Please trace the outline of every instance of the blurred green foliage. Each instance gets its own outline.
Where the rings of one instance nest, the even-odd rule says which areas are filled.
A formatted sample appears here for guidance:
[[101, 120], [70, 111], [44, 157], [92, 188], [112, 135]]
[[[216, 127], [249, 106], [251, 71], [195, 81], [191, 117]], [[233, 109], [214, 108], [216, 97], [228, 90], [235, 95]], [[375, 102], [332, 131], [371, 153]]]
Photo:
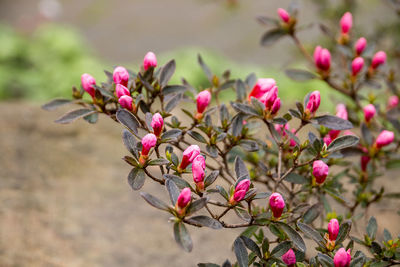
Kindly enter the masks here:
[[[102, 69], [110, 69], [113, 64], [108, 64], [95, 57], [80, 35], [73, 29], [64, 26], [54, 25], [44, 25], [40, 27], [31, 35], [25, 36], [6, 26], [0, 24], [0, 100], [21, 98], [42, 101], [57, 97], [70, 97], [72, 85], [79, 86], [81, 73], [87, 72], [94, 76], [99, 83], [106, 79]], [[158, 55], [158, 60], [160, 65], [164, 64], [173, 57], [178, 65], [171, 83], [181, 83], [182, 76], [197, 89], [207, 88], [209, 84], [204, 73], [197, 63], [197, 55], [201, 54], [204, 60], [214, 73], [220, 75], [228, 68], [231, 70], [231, 77], [244, 79], [250, 72], [255, 72], [258, 77], [273, 77], [277, 82], [284, 105], [303, 98], [309, 91], [320, 90], [324, 100], [331, 96], [323, 82], [316, 81], [304, 83], [295, 82], [286, 77], [283, 70], [269, 66], [262, 67], [254, 65], [238, 64], [217, 53], [200, 48], [186, 48]], [[140, 62], [133, 63], [121, 62], [120, 64], [135, 71], [139, 68]], [[232, 90], [226, 90], [222, 96], [225, 101], [231, 100]], [[332, 109], [331, 100], [325, 109]]]

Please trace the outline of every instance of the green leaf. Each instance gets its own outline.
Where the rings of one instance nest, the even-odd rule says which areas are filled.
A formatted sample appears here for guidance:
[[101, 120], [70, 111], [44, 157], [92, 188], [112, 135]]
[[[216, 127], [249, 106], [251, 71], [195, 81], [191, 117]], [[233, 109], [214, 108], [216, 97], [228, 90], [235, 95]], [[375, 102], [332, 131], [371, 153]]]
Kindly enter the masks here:
[[199, 142], [203, 143], [207, 143], [206, 139], [199, 133], [195, 131], [191, 130], [187, 132], [192, 138]]
[[352, 223], [351, 220], [346, 220], [340, 225], [338, 235], [336, 239], [336, 244], [341, 244], [348, 236], [351, 230]]
[[156, 165], [165, 165], [171, 163], [166, 159], [162, 158], [158, 158], [156, 159], [150, 160], [147, 164], [151, 166]]
[[258, 116], [260, 115], [257, 110], [250, 106], [246, 104], [231, 102], [231, 106], [238, 112], [240, 112], [244, 114], [254, 116]]
[[96, 113], [96, 111], [89, 109], [81, 108], [83, 109], [79, 109], [71, 111], [65, 114], [56, 120], [55, 123], [64, 124], [66, 124], [71, 123], [80, 118]]
[[312, 206], [304, 213], [303, 218], [303, 222], [306, 224], [310, 224], [318, 217], [320, 213], [319, 204], [315, 204]]
[[201, 215], [197, 216], [195, 216], [187, 219], [188, 222], [200, 225], [201, 226], [208, 227], [214, 229], [220, 229], [222, 228], [222, 224], [218, 221], [214, 219], [207, 216]]
[[168, 85], [162, 89], [162, 92], [164, 96], [169, 94], [180, 93], [184, 93], [187, 89], [187, 87], [182, 85]]
[[82, 118], [86, 121], [91, 124], [95, 124], [98, 120], [98, 113], [95, 113], [88, 115]]
[[246, 97], [246, 87], [244, 83], [241, 79], [237, 79], [239, 80], [236, 80], [235, 86], [237, 98], [237, 100], [241, 101], [245, 99]]
[[163, 176], [165, 180], [171, 179], [169, 180], [171, 180], [177, 185], [179, 189], [182, 189], [187, 187], [192, 189], [190, 184], [185, 180], [181, 178], [178, 176], [170, 174], [164, 174]]
[[206, 75], [209, 81], [212, 82], [213, 76], [213, 75], [210, 69], [209, 68], [204, 62], [200, 54], [198, 54], [198, 62]]
[[203, 208], [206, 204], [207, 202], [207, 198], [203, 197], [204, 198], [201, 198], [192, 202], [189, 206], [186, 213], [188, 215], [192, 214]]
[[144, 192], [140, 192], [140, 194], [146, 201], [148, 203], [154, 207], [158, 209], [165, 210], [165, 211], [169, 211], [169, 206], [162, 201], [155, 197], [150, 194]]
[[54, 99], [47, 103], [43, 105], [42, 104], [42, 109], [49, 111], [55, 110], [59, 107], [68, 104], [72, 103], [74, 102], [68, 99]]
[[367, 229], [367, 234], [371, 240], [374, 240], [376, 236], [377, 228], [377, 222], [374, 216], [372, 216], [369, 220], [367, 226], [366, 231]]
[[322, 265], [324, 267], [333, 267], [334, 265], [333, 259], [328, 256], [324, 254], [319, 253], [317, 254], [318, 260]]
[[287, 69], [285, 72], [288, 77], [296, 81], [306, 81], [317, 78], [317, 77], [315, 74], [305, 70], [293, 69]]
[[251, 239], [245, 236], [240, 236], [240, 237], [244, 243], [247, 248], [253, 252], [254, 252], [261, 260], [262, 256], [260, 249], [256, 243]]
[[138, 133], [138, 128], [140, 125], [138, 121], [134, 115], [130, 112], [125, 109], [119, 109], [116, 114], [116, 117], [118, 121], [129, 129], [134, 133], [137, 135]]
[[391, 264], [390, 262], [382, 261], [378, 261], [380, 262], [375, 262], [368, 266], [371, 267], [383, 267], [390, 266]]
[[214, 170], [216, 171], [213, 171], [205, 178], [204, 182], [204, 186], [207, 187], [211, 185], [217, 178], [219, 174], [219, 170]]
[[201, 267], [220, 267], [220, 265], [212, 263], [200, 263], [196, 266]]
[[351, 135], [346, 135], [337, 138], [332, 141], [328, 147], [328, 152], [333, 152], [349, 147], [357, 145], [359, 141], [359, 139], [357, 136]]
[[231, 262], [230, 264], [229, 260], [227, 260], [223, 263], [222, 267], [232, 267]]
[[239, 267], [248, 267], [248, 254], [243, 240], [239, 236], [234, 242], [234, 252], [236, 256]]
[[276, 222], [275, 224], [279, 225], [292, 241], [294, 245], [296, 248], [297, 249], [304, 253], [306, 252], [306, 246], [302, 238], [293, 228], [286, 224], [281, 222]]
[[166, 112], [171, 112], [177, 105], [181, 100], [182, 96], [181, 94], [178, 94], [176, 95], [170, 99], [168, 103], [166, 104], [165, 109]]
[[247, 226], [246, 230], [245, 230], [239, 235], [244, 236], [245, 236], [249, 238], [257, 231], [259, 227], [255, 225], [253, 225], [248, 227]]
[[388, 241], [393, 239], [391, 233], [385, 228], [383, 233], [384, 241], [387, 242], [388, 242]]
[[236, 178], [238, 179], [245, 176], [249, 177], [249, 173], [247, 168], [244, 162], [241, 158], [240, 156], [236, 156], [234, 166], [235, 164], [235, 168]]
[[362, 122], [361, 127], [361, 131], [363, 139], [365, 140], [368, 145], [371, 145], [373, 141], [373, 137], [370, 130], [369, 129], [364, 122], [363, 124]]
[[206, 150], [210, 155], [213, 158], [217, 158], [218, 156], [218, 150], [215, 145], [211, 145], [207, 144], [206, 146]]
[[399, 168], [400, 166], [400, 159], [392, 159], [388, 161], [387, 160], [386, 167], [386, 168], [391, 169]]
[[137, 144], [136, 140], [132, 133], [125, 129], [124, 128], [122, 136], [123, 142], [125, 146], [130, 153], [136, 157], [138, 157]]
[[139, 168], [135, 168], [133, 169], [132, 169], [128, 176], [128, 182], [131, 187], [133, 190], [137, 190], [141, 189], [144, 184], [145, 180], [145, 174], [143, 170]]
[[296, 184], [305, 184], [309, 183], [309, 180], [303, 176], [300, 175], [295, 173], [291, 173], [287, 175], [284, 180], [288, 182], [290, 182]]
[[281, 38], [287, 34], [285, 31], [280, 28], [276, 28], [269, 31], [264, 34], [261, 39], [261, 44], [262, 46], [266, 46], [271, 45]]
[[350, 264], [350, 267], [363, 267], [366, 261], [366, 259], [365, 254], [364, 256], [363, 254], [359, 256], [354, 258], [354, 260], [353, 258]]
[[193, 245], [191, 238], [185, 226], [182, 222], [176, 222], [174, 225], [174, 236], [177, 243], [187, 252], [191, 252]]
[[221, 186], [219, 185], [217, 185], [216, 188], [223, 197], [227, 200], [229, 200], [229, 196], [225, 189]]
[[167, 179], [165, 183], [165, 185], [169, 194], [172, 205], [175, 205], [180, 194], [180, 191], [177, 185], [171, 179]]
[[313, 120], [315, 120], [318, 125], [322, 125], [330, 129], [337, 130], [345, 130], [352, 129], [353, 127], [352, 123], [350, 121], [346, 120], [343, 119], [336, 116], [330, 115], [325, 115], [321, 116], [313, 118]]
[[242, 132], [243, 126], [243, 115], [240, 113], [239, 112], [232, 120], [231, 127], [232, 131], [232, 135], [236, 137], [240, 136]]
[[280, 242], [278, 245], [273, 248], [271, 252], [271, 256], [277, 257], [281, 257], [284, 254], [292, 247], [292, 243], [289, 241], [283, 241], [285, 242]]
[[239, 144], [242, 148], [248, 152], [252, 152], [260, 150], [257, 142], [253, 140], [249, 140], [245, 139], [240, 141]]
[[160, 74], [160, 85], [163, 89], [165, 87], [175, 71], [176, 66], [175, 61], [176, 60], [171, 60], [162, 67]]
[[175, 139], [179, 137], [182, 133], [183, 132], [179, 129], [172, 129], [165, 132], [161, 135], [161, 138], [162, 142], [167, 142]]
[[316, 230], [310, 226], [306, 224], [299, 222], [298, 221], [297, 225], [302, 232], [307, 236], [312, 239], [320, 246], [324, 248], [325, 247], [324, 240], [320, 233]]

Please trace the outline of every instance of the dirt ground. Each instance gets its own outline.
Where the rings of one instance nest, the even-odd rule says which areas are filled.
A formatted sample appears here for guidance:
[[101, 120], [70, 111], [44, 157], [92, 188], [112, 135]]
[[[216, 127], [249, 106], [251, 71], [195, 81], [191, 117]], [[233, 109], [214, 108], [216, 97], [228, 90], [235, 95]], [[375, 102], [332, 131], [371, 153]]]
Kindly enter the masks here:
[[[194, 249], [192, 253], [184, 253], [173, 241], [172, 226], [168, 221], [168, 215], [151, 207], [135, 192], [130, 189], [126, 177], [130, 169], [121, 159], [126, 153], [121, 140], [122, 127], [102, 116], [98, 124], [90, 125], [82, 120], [70, 125], [56, 125], [53, 121], [64, 111], [50, 112], [43, 111], [36, 105], [20, 102], [0, 104], [0, 173], [0, 266], [166, 266], [194, 266], [201, 261], [206, 261], [222, 263], [227, 257], [232, 258], [231, 245], [239, 231], [202, 229], [189, 228], [194, 242]], [[378, 218], [380, 232], [385, 226], [396, 235], [400, 232], [399, 217], [393, 210], [386, 210], [387, 204], [381, 203], [369, 212]], [[166, 192], [159, 192], [159, 186], [148, 180], [142, 190], [167, 199]], [[392, 177], [387, 183], [392, 191], [399, 191], [399, 181], [394, 182]]]

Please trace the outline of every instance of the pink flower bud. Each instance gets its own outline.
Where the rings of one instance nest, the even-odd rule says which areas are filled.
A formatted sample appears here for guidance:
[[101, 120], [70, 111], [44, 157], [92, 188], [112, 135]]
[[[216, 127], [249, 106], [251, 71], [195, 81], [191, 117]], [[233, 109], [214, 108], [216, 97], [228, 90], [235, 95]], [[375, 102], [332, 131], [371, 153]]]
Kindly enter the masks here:
[[331, 55], [328, 49], [323, 48], [319, 46], [317, 46], [314, 51], [314, 62], [317, 68], [321, 70], [325, 71], [329, 70], [331, 63]]
[[83, 73], [81, 77], [81, 81], [83, 89], [93, 97], [95, 96], [95, 89], [93, 85], [97, 84], [95, 78], [90, 75], [91, 74]]
[[331, 219], [329, 223], [328, 222], [328, 226], [329, 240], [333, 241], [337, 238], [339, 230], [339, 223], [337, 219]]
[[164, 123], [163, 118], [159, 113], [155, 113], [152, 118], [151, 126], [153, 129], [154, 134], [158, 137], [161, 135], [163, 128]]
[[144, 70], [148, 70], [150, 67], [154, 67], [154, 69], [157, 65], [157, 60], [156, 56], [153, 52], [149, 52], [145, 55], [143, 63]]
[[147, 156], [151, 148], [152, 148], [156, 145], [157, 141], [157, 137], [154, 134], [150, 133], [144, 136], [141, 141], [142, 145], [142, 150], [141, 155], [146, 156]]
[[254, 86], [248, 97], [248, 100], [251, 101], [251, 97], [256, 97], [254, 98], [260, 99], [260, 98], [274, 87], [276, 86], [276, 82], [274, 79], [270, 78], [261, 78], [263, 79], [258, 79], [256, 84]]
[[348, 118], [348, 113], [345, 105], [343, 104], [338, 104], [336, 107], [336, 116], [345, 120], [349, 119]]
[[366, 122], [368, 122], [375, 116], [376, 112], [375, 106], [372, 104], [368, 104], [368, 105], [364, 107], [363, 112], [364, 110], [364, 117]]
[[191, 145], [184, 151], [182, 156], [182, 160], [179, 166], [180, 169], [183, 170], [191, 163], [192, 163], [195, 158], [200, 154], [200, 150], [199, 146], [195, 145]]
[[[290, 139], [289, 143], [290, 147], [295, 147], [297, 143], [296, 142], [294, 139]], [[295, 133], [296, 129], [292, 128], [291, 131], [293, 134]], [[298, 136], [298, 134], [294, 134], [297, 136]]]
[[316, 112], [320, 105], [320, 100], [321, 100], [319, 91], [313, 91], [310, 95], [309, 100], [306, 107], [306, 112], [310, 112], [308, 113], [313, 114]]
[[316, 179], [316, 181], [318, 184], [322, 184], [325, 180], [328, 175], [329, 171], [329, 166], [326, 164], [321, 160], [317, 160], [313, 162], [313, 175]]
[[355, 44], [355, 45], [354, 49], [355, 47], [356, 55], [358, 56], [362, 54], [367, 45], [367, 41], [364, 37], [360, 37], [362, 38], [359, 38]]
[[133, 110], [133, 104], [132, 106], [133, 101], [132, 97], [125, 95], [124, 95], [120, 97], [118, 101], [120, 103], [121, 107], [127, 109], [131, 111]]
[[328, 147], [329, 145], [333, 140], [335, 138], [332, 138], [331, 134], [331, 130], [323, 139], [324, 142]]
[[129, 92], [128, 88], [121, 84], [117, 84], [116, 87], [115, 91], [117, 98], [119, 98], [125, 95], [128, 96], [130, 96], [130, 90]]
[[289, 22], [290, 18], [290, 16], [288, 12], [284, 9], [280, 8], [279, 7], [277, 11], [278, 13], [278, 14], [282, 20], [283, 21], [286, 23]]
[[367, 169], [368, 164], [371, 159], [369, 156], [365, 155], [364, 155], [362, 156], [361, 157], [361, 170], [365, 172]]
[[193, 179], [195, 183], [200, 183], [204, 181], [205, 173], [205, 160], [203, 156], [199, 155], [193, 160], [192, 165], [192, 169]]
[[364, 65], [364, 59], [362, 57], [359, 57], [355, 58], [352, 62], [352, 75], [355, 76], [361, 71]]
[[277, 124], [274, 125], [275, 130], [282, 136], [283, 136], [283, 137], [287, 135], [285, 131], [284, 132], [283, 128], [287, 130], [289, 130], [289, 125], [287, 122], [285, 125]]
[[379, 66], [385, 64], [386, 60], [387, 57], [385, 52], [383, 51], [379, 51], [374, 55], [372, 60], [371, 67], [374, 69], [378, 68]]
[[177, 200], [176, 204], [179, 208], [183, 209], [184, 208], [188, 205], [191, 200], [191, 192], [190, 188], [186, 187], [180, 193]]
[[279, 97], [274, 101], [274, 102], [271, 108], [271, 114], [273, 115], [277, 114], [281, 106], [281, 101]]
[[201, 91], [196, 97], [197, 107], [197, 112], [201, 114], [202, 113], [203, 113], [209, 104], [211, 99], [211, 93], [207, 90], [203, 90], [205, 91]]
[[336, 253], [334, 257], [334, 266], [337, 267], [348, 267], [350, 264], [351, 258], [350, 249], [346, 251], [344, 248], [340, 248]]
[[346, 12], [342, 17], [340, 21], [341, 29], [342, 34], [347, 34], [351, 30], [353, 21], [352, 16], [353, 15], [349, 12]]
[[269, 204], [272, 211], [273, 215], [275, 218], [279, 218], [282, 214], [283, 210], [285, 206], [285, 203], [283, 197], [278, 193], [276, 192], [272, 194], [269, 199]]
[[113, 79], [115, 84], [121, 84], [127, 87], [129, 79], [129, 74], [127, 70], [123, 67], [121, 66], [117, 66], [119, 67], [116, 67], [113, 73]]
[[390, 96], [388, 100], [388, 104], [387, 108], [390, 109], [396, 108], [399, 103], [399, 99], [398, 96], [394, 95], [392, 96]]
[[378, 135], [378, 136], [376, 139], [375, 144], [377, 148], [380, 148], [388, 145], [393, 142], [394, 138], [394, 133], [390, 131], [384, 130]]
[[296, 257], [294, 251], [291, 249], [289, 249], [286, 253], [282, 255], [282, 260], [285, 264], [289, 266], [293, 266], [296, 262]]
[[249, 179], [245, 179], [241, 181], [236, 185], [233, 195], [233, 199], [235, 202], [239, 202], [244, 199], [245, 196], [249, 188], [251, 183]]
[[[275, 86], [272, 88], [260, 98], [260, 101], [263, 102], [266, 108], [266, 110], [271, 111], [272, 109], [272, 107], [277, 99], [278, 93], [278, 88], [279, 87]], [[279, 104], [280, 106], [280, 102], [279, 100]]]

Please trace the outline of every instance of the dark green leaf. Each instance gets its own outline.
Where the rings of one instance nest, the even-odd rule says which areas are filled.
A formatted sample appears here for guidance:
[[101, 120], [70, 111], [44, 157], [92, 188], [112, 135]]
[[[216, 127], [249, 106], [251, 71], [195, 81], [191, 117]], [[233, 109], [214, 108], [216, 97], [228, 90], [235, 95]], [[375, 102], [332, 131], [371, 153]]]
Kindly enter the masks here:
[[160, 74], [160, 85], [163, 89], [165, 87], [175, 71], [176, 66], [175, 61], [176, 60], [171, 60], [163, 66], [161, 71]]
[[140, 194], [146, 201], [147, 202], [154, 207], [162, 210], [169, 211], [169, 206], [162, 201], [155, 197], [150, 194], [144, 192], [140, 192]]
[[280, 242], [278, 245], [273, 248], [271, 252], [271, 256], [277, 257], [277, 258], [282, 256], [284, 254], [292, 247], [292, 243], [289, 241], [283, 241], [285, 242]]
[[71, 111], [65, 114], [61, 117], [55, 121], [55, 123], [66, 124], [71, 123], [78, 119], [92, 114], [96, 112], [96, 111], [88, 109], [86, 109], [82, 108], [84, 109], [79, 109]]
[[203, 143], [207, 143], [206, 139], [199, 133], [195, 131], [191, 130], [187, 132], [192, 138], [199, 142]]
[[373, 216], [369, 219], [367, 227], [367, 233], [371, 240], [374, 240], [376, 236], [377, 228], [377, 222], [374, 216]]
[[246, 97], [246, 87], [244, 83], [241, 79], [237, 79], [239, 80], [236, 80], [235, 86], [237, 98], [237, 100], [241, 101], [245, 99]]
[[223, 197], [227, 200], [229, 200], [229, 196], [225, 189], [221, 186], [219, 185], [217, 185], [216, 188]]
[[212, 263], [200, 263], [196, 266], [201, 267], [220, 267], [220, 265]]
[[189, 221], [191, 223], [197, 224], [201, 226], [208, 227], [214, 229], [220, 229], [222, 228], [222, 224], [216, 220], [207, 216], [201, 215], [197, 216], [195, 216], [188, 219], [186, 220]]
[[297, 225], [302, 232], [307, 236], [315, 241], [319, 246], [324, 247], [325, 247], [325, 243], [323, 238], [319, 232], [310, 226], [306, 224], [299, 222], [298, 221]]
[[216, 171], [212, 171], [205, 179], [204, 182], [204, 186], [207, 187], [213, 183], [214, 183], [214, 182], [217, 178], [219, 174], [219, 171], [218, 170], [214, 170]]
[[324, 254], [319, 253], [317, 254], [318, 260], [322, 265], [324, 267], [333, 267], [334, 265], [333, 259], [328, 256]]
[[280, 28], [276, 28], [269, 31], [264, 34], [261, 39], [261, 45], [264, 46], [272, 45], [275, 42], [281, 38], [286, 35], [286, 32]]
[[232, 267], [231, 262], [230, 264], [229, 260], [227, 260], [223, 263], [222, 267]]
[[213, 158], [217, 158], [218, 156], [218, 150], [215, 145], [211, 145], [207, 144], [206, 146], [206, 150], [210, 155]]
[[373, 137], [370, 131], [364, 122], [363, 124], [362, 122], [361, 127], [361, 131], [363, 139], [365, 140], [368, 145], [371, 145], [373, 141]]
[[364, 256], [363, 254], [359, 256], [354, 258], [351, 262], [350, 265], [350, 267], [363, 267], [366, 261], [366, 259], [365, 254]]
[[164, 87], [162, 90], [162, 92], [164, 96], [169, 94], [178, 93], [182, 93], [186, 91], [187, 89], [187, 87], [182, 85], [171, 85]]
[[187, 215], [188, 215], [192, 214], [201, 209], [205, 206], [207, 202], [207, 198], [203, 198], [205, 197], [201, 198], [192, 202], [188, 208], [187, 211]]
[[213, 76], [213, 75], [210, 69], [209, 68], [204, 62], [200, 54], [198, 54], [198, 61], [200, 65], [207, 77], [210, 82], [212, 82]]
[[178, 187], [180, 189], [187, 188], [185, 187], [191, 188], [190, 184], [186, 181], [178, 176], [170, 174], [164, 174], [163, 176], [165, 180], [171, 179]]
[[381, 255], [382, 250], [381, 246], [377, 242], [373, 241], [371, 244], [371, 252], [379, 255], [380, 253]]
[[241, 114], [239, 114], [233, 118], [232, 121], [232, 135], [236, 137], [240, 136], [242, 132], [243, 126], [243, 115]]
[[55, 99], [51, 101], [43, 105], [42, 104], [42, 109], [49, 111], [55, 110], [56, 109], [61, 106], [72, 103], [72, 101], [67, 99]]
[[319, 208], [319, 204], [315, 204], [309, 208], [305, 213], [303, 216], [303, 222], [306, 224], [310, 224], [319, 216], [320, 212]]
[[388, 242], [388, 241], [393, 239], [391, 233], [385, 228], [383, 233], [384, 241], [387, 242]]
[[245, 176], [249, 177], [249, 173], [247, 168], [244, 162], [241, 158], [242, 157], [236, 156], [235, 161], [235, 168], [236, 178], [238, 179]]
[[317, 77], [315, 74], [305, 70], [293, 69], [289, 69], [285, 71], [286, 75], [290, 78], [297, 81], [305, 81], [317, 78]]
[[98, 120], [98, 113], [95, 113], [88, 115], [84, 117], [82, 118], [89, 123], [93, 124], [97, 122]]
[[193, 245], [191, 238], [185, 226], [182, 222], [175, 222], [174, 227], [174, 236], [176, 241], [185, 251], [190, 252], [192, 251]]
[[181, 100], [182, 96], [181, 94], [178, 94], [176, 95], [170, 99], [168, 103], [166, 104], [165, 109], [166, 112], [171, 112]]
[[259, 147], [256, 141], [252, 140], [245, 139], [240, 141], [239, 144], [243, 149], [249, 152], [259, 151]]
[[162, 158], [158, 158], [156, 159], [150, 160], [147, 164], [151, 166], [156, 165], [165, 165], [169, 163], [171, 163], [166, 159]]
[[308, 179], [303, 176], [300, 175], [295, 173], [291, 173], [287, 175], [284, 180], [295, 184], [305, 184], [309, 183]]
[[331, 152], [339, 151], [339, 150], [357, 145], [359, 143], [359, 139], [357, 136], [351, 135], [347, 135], [336, 138], [332, 142], [328, 147], [328, 151]]
[[343, 119], [336, 116], [330, 115], [324, 115], [322, 116], [316, 117], [312, 120], [315, 120], [318, 125], [322, 125], [330, 129], [339, 130], [345, 130], [352, 129], [353, 127], [352, 123], [350, 121], [346, 120]]
[[253, 252], [260, 258], [262, 258], [262, 255], [260, 249], [256, 243], [251, 239], [245, 236], [240, 236], [240, 237], [244, 243], [247, 248]]
[[132, 131], [133, 133], [138, 134], [138, 128], [140, 124], [139, 123], [134, 115], [130, 112], [125, 109], [119, 109], [116, 114], [116, 117], [118, 121]]
[[124, 129], [122, 134], [123, 142], [128, 151], [135, 156], [138, 157], [138, 153], [136, 147], [137, 147], [137, 143], [135, 138], [132, 133], [125, 129]]
[[234, 242], [234, 252], [236, 256], [239, 267], [248, 267], [248, 254], [243, 240], [239, 236]]
[[164, 143], [165, 142], [178, 138], [181, 134], [183, 132], [179, 129], [172, 129], [165, 132], [161, 135], [161, 139]]
[[141, 189], [144, 184], [145, 180], [145, 174], [143, 170], [139, 168], [136, 168], [132, 169], [128, 176], [128, 182], [133, 190], [137, 190]]
[[231, 102], [231, 106], [238, 112], [243, 112], [241, 113], [253, 116], [258, 116], [260, 115], [257, 110], [256, 110], [252, 107], [246, 104]]
[[168, 191], [172, 205], [175, 205], [177, 201], [178, 197], [180, 193], [180, 191], [177, 185], [171, 179], [167, 179], [165, 183], [165, 185]]
[[346, 220], [340, 225], [338, 235], [336, 239], [336, 244], [340, 244], [346, 239], [350, 232], [352, 223], [351, 220]]
[[281, 222], [276, 222], [275, 224], [279, 225], [292, 241], [294, 245], [296, 248], [304, 253], [306, 252], [306, 247], [304, 242], [302, 238], [293, 228], [286, 224]]

